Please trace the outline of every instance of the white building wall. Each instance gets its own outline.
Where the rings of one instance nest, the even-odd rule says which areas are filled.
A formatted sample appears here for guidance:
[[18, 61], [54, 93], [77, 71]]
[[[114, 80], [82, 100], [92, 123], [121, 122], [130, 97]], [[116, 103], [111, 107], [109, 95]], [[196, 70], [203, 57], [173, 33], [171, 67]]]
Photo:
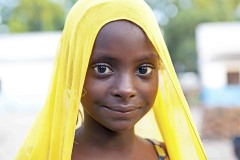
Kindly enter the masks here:
[[46, 33], [31, 33], [15, 34], [0, 36], [0, 79], [1, 83], [0, 100], [0, 110], [8, 109], [13, 108], [14, 110], [19, 109], [34, 109], [42, 107], [45, 101], [47, 94], [53, 67], [53, 62], [54, 58], [60, 38], [61, 32], [48, 32]]
[[202, 84], [204, 87], [211, 88], [223, 88], [226, 84], [226, 71], [225, 66], [221, 63], [214, 62], [210, 63], [206, 63], [201, 65], [201, 74]]
[[199, 54], [199, 58], [202, 60], [206, 61], [216, 56], [222, 55], [237, 54], [239, 53], [240, 49], [240, 44], [239, 46], [240, 40], [240, 23], [234, 22], [230, 23], [208, 23], [199, 25], [196, 30], [196, 37], [197, 49]]
[[[239, 55], [240, 59], [240, 23], [208, 23], [204, 24], [198, 26], [196, 32], [196, 39], [198, 55], [199, 65], [199, 70], [201, 75], [202, 81], [202, 85], [208, 87], [213, 88], [225, 87], [227, 84], [226, 78], [227, 80], [226, 74], [229, 68], [224, 58], [220, 57], [225, 57], [233, 55]], [[233, 59], [229, 64], [234, 66], [230, 68], [238, 67], [236, 66], [240, 64], [236, 59]]]
[[43, 104], [48, 89], [48, 85], [50, 81], [52, 66], [52, 61], [44, 61], [36, 62], [32, 61], [24, 62], [26, 61], [22, 61], [18, 62], [1, 63], [0, 66], [1, 91], [1, 96], [2, 96], [6, 97], [8, 101], [12, 104], [14, 103], [19, 105], [20, 108], [22, 106], [27, 107], [36, 107]]
[[[240, 48], [240, 23], [231, 22], [233, 23], [208, 23], [199, 25], [196, 30], [196, 40], [197, 46], [199, 71], [200, 75], [202, 88], [202, 92], [201, 97], [204, 104], [215, 106], [236, 106], [240, 105]], [[234, 76], [236, 76], [235, 73], [239, 73], [239, 84], [229, 84], [230, 76], [229, 76], [231, 72], [234, 72]]]

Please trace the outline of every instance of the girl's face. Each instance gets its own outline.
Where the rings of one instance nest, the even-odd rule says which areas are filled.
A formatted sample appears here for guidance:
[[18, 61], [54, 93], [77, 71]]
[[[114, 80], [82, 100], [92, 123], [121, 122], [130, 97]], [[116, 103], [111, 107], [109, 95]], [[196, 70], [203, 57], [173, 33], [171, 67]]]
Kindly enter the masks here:
[[102, 126], [112, 131], [117, 132], [125, 131], [133, 128], [137, 121], [141, 119], [150, 109], [154, 103], [158, 88], [158, 73], [159, 59], [153, 46], [143, 31], [139, 27], [132, 23], [127, 21], [116, 21], [107, 24], [101, 29], [96, 39], [90, 60], [84, 86], [86, 93], [81, 100], [84, 110], [85, 118], [84, 123], [88, 123]]

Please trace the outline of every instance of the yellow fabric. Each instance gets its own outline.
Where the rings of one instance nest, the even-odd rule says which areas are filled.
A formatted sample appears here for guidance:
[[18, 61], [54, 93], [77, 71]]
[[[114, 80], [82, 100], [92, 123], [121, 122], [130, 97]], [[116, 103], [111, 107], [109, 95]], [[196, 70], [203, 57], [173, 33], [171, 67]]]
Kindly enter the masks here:
[[202, 160], [206, 159], [204, 151], [196, 129], [193, 123], [187, 103], [181, 89], [168, 52], [157, 22], [151, 10], [143, 0], [79, 0], [73, 7], [68, 15], [59, 45], [55, 61], [53, 75], [47, 99], [45, 104], [42, 110], [39, 114], [22, 147], [17, 155], [16, 159], [23, 160], [70, 160], [72, 150], [78, 112], [86, 72], [93, 45], [97, 34], [104, 25], [112, 21], [123, 19], [131, 21], [142, 28], [156, 49], [162, 61], [163, 65], [160, 71], [160, 85], [153, 109], [156, 121], [154, 132], [158, 133], [165, 143], [171, 160]]

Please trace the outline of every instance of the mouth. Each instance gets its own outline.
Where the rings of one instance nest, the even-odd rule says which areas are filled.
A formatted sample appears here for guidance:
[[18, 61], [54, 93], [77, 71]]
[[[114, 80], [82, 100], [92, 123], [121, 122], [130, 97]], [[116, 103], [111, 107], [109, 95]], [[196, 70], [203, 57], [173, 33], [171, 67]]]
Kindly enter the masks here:
[[131, 106], [102, 106], [108, 109], [116, 112], [125, 113], [132, 112], [140, 108], [141, 107]]

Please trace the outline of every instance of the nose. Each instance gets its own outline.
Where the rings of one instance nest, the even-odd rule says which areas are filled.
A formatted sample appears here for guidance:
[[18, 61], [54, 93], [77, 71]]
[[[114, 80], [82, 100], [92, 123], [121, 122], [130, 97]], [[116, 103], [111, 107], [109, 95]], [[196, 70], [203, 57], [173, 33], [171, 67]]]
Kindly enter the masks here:
[[117, 77], [115, 81], [114, 80], [113, 85], [110, 91], [110, 94], [115, 97], [123, 99], [127, 99], [132, 98], [136, 96], [136, 87], [135, 89], [136, 83], [134, 79], [133, 75], [131, 75], [126, 73]]

